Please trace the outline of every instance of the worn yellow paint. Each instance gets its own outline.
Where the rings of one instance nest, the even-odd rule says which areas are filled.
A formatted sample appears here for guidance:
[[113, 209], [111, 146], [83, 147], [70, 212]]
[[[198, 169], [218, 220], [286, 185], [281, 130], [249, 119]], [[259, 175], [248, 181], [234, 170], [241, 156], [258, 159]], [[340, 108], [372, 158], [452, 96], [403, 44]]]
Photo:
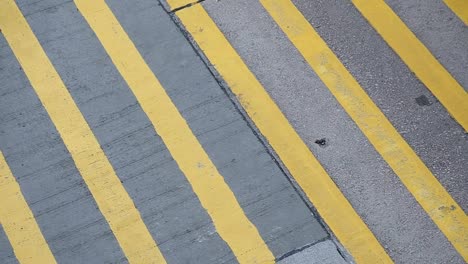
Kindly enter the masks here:
[[466, 0], [444, 0], [445, 4], [463, 21], [465, 25], [468, 25], [468, 1]]
[[21, 264], [51, 264], [56, 263], [55, 259], [37, 224], [33, 214], [23, 196], [19, 185], [13, 175], [1, 151], [0, 154], [0, 224], [4, 229], [14, 251], [16, 257]]
[[48, 113], [62, 138], [84, 180], [97, 203], [100, 210], [108, 222], [113, 232], [130, 263], [165, 263], [164, 259], [143, 221], [133, 202], [127, 193], [84, 118], [72, 98], [60, 77], [54, 68], [28, 24], [13, 0], [0, 0], [0, 9], [3, 13], [0, 17], [0, 26], [2, 32], [12, 49], [38, 96]]
[[[313, 69], [381, 155], [432, 219], [464, 258], [468, 257], [468, 218], [460, 207], [438, 181], [431, 172], [401, 136], [348, 71], [290, 0], [260, 0], [266, 9]], [[368, 1], [373, 3], [378, 1]]]
[[403, 61], [427, 87], [448, 111], [457, 122], [462, 126], [465, 131], [468, 131], [468, 94], [464, 89], [440, 63], [383, 0], [352, 0], [353, 3], [361, 13], [369, 22], [389, 45], [400, 57]]
[[182, 171], [192, 186], [202, 205], [208, 212], [219, 234], [230, 247], [240, 263], [274, 263], [274, 257], [254, 226], [245, 215], [236, 198], [212, 162], [156, 77], [146, 63], [134, 45], [109, 8], [103, 0], [75, 0], [76, 5], [94, 31], [112, 60], [136, 97], [138, 101]]
[[176, 14], [210, 61], [225, 80], [257, 127], [266, 138], [312, 203], [340, 241], [359, 263], [392, 263], [389, 257], [371, 232], [361, 219], [299, 136], [259, 82], [214, 23], [201, 5], [197, 5], [178, 11]]

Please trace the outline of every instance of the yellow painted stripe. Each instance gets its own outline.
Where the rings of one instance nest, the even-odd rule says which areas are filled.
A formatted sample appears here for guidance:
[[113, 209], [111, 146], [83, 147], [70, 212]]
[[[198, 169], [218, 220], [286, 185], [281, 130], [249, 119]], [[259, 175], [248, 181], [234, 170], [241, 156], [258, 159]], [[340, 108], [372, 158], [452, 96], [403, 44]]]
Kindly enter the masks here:
[[29, 207], [22, 194], [20, 187], [7, 164], [2, 152], [0, 152], [0, 223], [3, 227], [14, 251], [15, 255], [19, 262], [23, 264], [50, 263], [56, 263], [55, 259], [51, 252], [47, 243], [42, 234], [40, 229], [35, 220], [34, 216]]
[[404, 62], [416, 75], [434, 95], [448, 111], [457, 122], [462, 126], [465, 131], [468, 131], [468, 94], [464, 89], [450, 74], [410, 30], [383, 0], [352, 0], [355, 6], [389, 45], [400, 57]]
[[302, 189], [340, 241], [359, 263], [393, 263], [369, 229], [363, 222], [300, 137], [291, 126], [288, 121], [264, 89], [214, 23], [201, 5], [196, 5], [176, 13], [179, 18], [208, 58], [233, 91], [252, 120], [274, 149]]
[[170, 10], [172, 10], [185, 6], [189, 4], [195, 3], [199, 0], [172, 0], [170, 4]]
[[236, 198], [222, 177], [165, 91], [109, 8], [103, 0], [75, 0], [76, 5], [94, 31], [112, 60], [132, 91], [180, 168], [192, 186], [202, 205], [208, 212], [219, 234], [230, 247], [240, 263], [274, 263], [274, 257], [254, 226], [245, 215]]
[[142, 220], [138, 211], [120, 181], [84, 118], [80, 112], [60, 77], [56, 71], [18, 8], [13, 0], [0, 0], [0, 9], [3, 13], [0, 17], [0, 27], [29, 80], [56, 127], [90, 191], [95, 199], [100, 210], [108, 222], [129, 262], [134, 263], [165, 263], [164, 259]]
[[468, 1], [466, 0], [444, 0], [445, 4], [463, 21], [465, 25], [468, 25]]
[[464, 258], [468, 258], [468, 219], [464, 212], [442, 186], [430, 171], [392, 125], [326, 44], [290, 0], [260, 0], [266, 9], [317, 74], [381, 155], [432, 219]]

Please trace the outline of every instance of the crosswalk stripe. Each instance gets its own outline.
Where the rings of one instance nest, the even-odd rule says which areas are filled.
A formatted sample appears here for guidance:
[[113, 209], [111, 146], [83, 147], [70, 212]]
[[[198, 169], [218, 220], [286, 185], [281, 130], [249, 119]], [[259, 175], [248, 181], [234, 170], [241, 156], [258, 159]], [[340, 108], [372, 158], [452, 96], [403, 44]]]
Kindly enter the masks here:
[[468, 131], [468, 94], [464, 89], [440, 63], [383, 0], [353, 0], [352, 2], [362, 14], [403, 61], [416, 75], [443, 105], [458, 123], [462, 126], [465, 131]]
[[467, 259], [468, 237], [468, 218], [460, 207], [438, 181], [417, 155], [405, 141], [348, 71], [290, 0], [260, 0], [266, 9], [306, 60], [355, 122], [380, 154], [393, 170], [424, 209], [463, 257]]
[[61, 136], [79, 171], [95, 200], [100, 210], [106, 219], [125, 254], [130, 263], [165, 263], [164, 259], [150, 234], [133, 202], [127, 193], [92, 132], [61, 79], [51, 63], [18, 7], [13, 0], [0, 0], [0, 9], [3, 13], [0, 17], [0, 27], [2, 31], [29, 80]]
[[445, 4], [463, 21], [465, 25], [468, 25], [468, 1], [464, 0], [444, 0]]
[[[175, 12], [178, 17], [204, 53], [232, 90], [252, 120], [274, 149], [307, 196], [314, 205], [327, 224], [345, 247], [360, 263], [393, 263], [385, 251], [368, 228], [364, 223], [296, 132], [278, 107], [273, 101], [263, 87], [245, 64], [200, 4]], [[169, 1], [170, 6], [173, 1]]]
[[218, 232], [232, 250], [240, 263], [274, 263], [274, 257], [261, 237], [257, 230], [244, 213], [233, 193], [208, 156], [154, 74], [141, 56], [137, 49], [104, 1], [75, 0], [76, 5], [91, 27], [121, 74], [138, 100], [141, 106], [189, 182], [201, 203], [211, 217]]
[[23, 196], [19, 185], [13, 175], [1, 151], [0, 152], [0, 223], [3, 227], [14, 251], [15, 255], [19, 262], [23, 264], [48, 263], [52, 264], [56, 262], [45, 239], [44, 238], [39, 227], [36, 222], [35, 218]]

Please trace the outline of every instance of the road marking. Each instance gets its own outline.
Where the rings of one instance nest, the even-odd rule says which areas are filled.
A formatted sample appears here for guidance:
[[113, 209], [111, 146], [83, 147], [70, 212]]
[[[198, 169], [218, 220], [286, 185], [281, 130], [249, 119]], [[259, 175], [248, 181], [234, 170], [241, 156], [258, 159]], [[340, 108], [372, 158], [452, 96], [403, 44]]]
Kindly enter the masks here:
[[0, 9], [3, 13], [0, 17], [0, 28], [27, 76], [31, 84], [55, 125], [84, 180], [96, 201], [99, 208], [109, 224], [129, 262], [134, 263], [165, 263], [164, 259], [143, 221], [133, 202], [127, 193], [92, 132], [61, 79], [51, 63], [18, 7], [13, 0], [0, 0]]
[[463, 21], [465, 25], [468, 25], [468, 1], [464, 0], [444, 0], [445, 4]]
[[302, 189], [340, 241], [356, 260], [362, 263], [393, 263], [371, 232], [361, 219], [299, 136], [291, 126], [286, 118], [236, 52], [200, 4], [192, 7], [180, 10], [176, 14], [207, 57], [228, 84], [252, 120], [274, 149]]
[[172, 11], [178, 8], [180, 8], [188, 5], [191, 4], [197, 3], [200, 0], [172, 0], [170, 4], [170, 10]]
[[15, 255], [19, 262], [23, 264], [48, 263], [56, 263], [55, 259], [35, 220], [35, 218], [23, 196], [19, 185], [13, 175], [1, 151], [0, 152], [0, 223], [3, 227], [14, 251]]
[[468, 131], [468, 94], [464, 89], [450, 74], [420, 41], [383, 0], [376, 0], [372, 1], [366, 0], [352, 0], [353, 3], [361, 13], [369, 22], [409, 68], [425, 85], [435, 96], [448, 111], [457, 122], [462, 126], [465, 131]]
[[109, 8], [103, 0], [75, 0], [76, 5], [94, 31], [119, 71], [127, 83], [170, 152], [192, 186], [202, 205], [211, 217], [219, 234], [230, 247], [240, 263], [274, 263], [274, 257], [261, 237], [256, 228], [245, 215], [236, 198], [196, 138], [186, 122], [136, 48]]
[[468, 258], [468, 219], [464, 212], [442, 186], [430, 171], [392, 125], [326, 44], [290, 0], [259, 0], [313, 69], [326, 85], [339, 102], [380, 154], [385, 160], [432, 219], [464, 258]]

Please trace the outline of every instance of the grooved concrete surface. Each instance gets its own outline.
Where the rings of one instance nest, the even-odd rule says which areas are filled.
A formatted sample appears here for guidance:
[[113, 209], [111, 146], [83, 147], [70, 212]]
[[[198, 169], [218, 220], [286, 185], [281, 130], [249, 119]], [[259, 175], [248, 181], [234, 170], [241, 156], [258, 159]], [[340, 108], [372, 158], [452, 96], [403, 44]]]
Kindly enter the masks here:
[[0, 226], [0, 255], [5, 262], [3, 263], [8, 264], [17, 264], [18, 262], [16, 258], [6, 235], [1, 225]]
[[[58, 0], [16, 1], [45, 51], [95, 135], [125, 188], [140, 212], [145, 223], [168, 263], [237, 263], [234, 255], [216, 231], [211, 220], [187, 181], [98, 40], [72, 1]], [[166, 11], [155, 0], [125, 1], [111, 0], [107, 3], [175, 104], [235, 195], [248, 218], [254, 224], [276, 258], [330, 237], [250, 127], [218, 84]], [[45, 238], [58, 263], [127, 263], [126, 258], [77, 169], [55, 128], [4, 38], [0, 35], [0, 118], [0, 148], [17, 180]], [[13, 254], [0, 254], [0, 263], [9, 263], [15, 260]], [[0, 232], [0, 250], [8, 252], [8, 248]]]
[[[395, 263], [465, 263], [461, 257], [340, 105], [258, 1], [244, 0], [206, 0], [201, 3], [232, 45], [277, 104], [301, 137], [391, 257]], [[71, 0], [17, 0], [17, 4], [89, 125], [168, 263], [238, 263], [228, 244], [221, 238], [194, 191], [97, 38]], [[237, 199], [242, 208], [280, 264], [352, 263], [351, 259], [312, 211], [313, 206], [287, 176], [241, 112], [224, 91], [200, 57], [200, 51], [192, 47], [172, 17], [157, 0], [105, 1], [156, 76]], [[0, 31], [0, 148], [50, 248], [58, 263], [129, 263], [91, 194], [61, 138], [4, 37]], [[354, 77], [464, 211], [468, 211], [468, 134], [450, 117], [445, 109], [368, 23], [348, 0], [292, 0]], [[389, 5], [464, 88], [468, 90], [468, 28], [439, 0], [386, 0]], [[19, 263], [0, 223], [0, 263]], [[326, 138], [325, 146], [314, 142]]]
[[[428, 216], [346, 113], [259, 2], [246, 0], [232, 1], [220, 1], [206, 0], [202, 4], [230, 42], [265, 88], [356, 210], [396, 263], [465, 263], [450, 243]], [[442, 106], [373, 29], [350, 2], [345, 0], [293, 0], [294, 3], [351, 73], [466, 213], [468, 202], [466, 192], [468, 186], [468, 137]], [[453, 13], [437, 11], [440, 5], [418, 1], [399, 1], [406, 13], [420, 12], [420, 16], [427, 15], [427, 10], [434, 8], [438, 15], [430, 17], [433, 25], [442, 24], [446, 21], [452, 21], [453, 27], [446, 25], [441, 30], [446, 38], [443, 42], [438, 42], [430, 25], [421, 23], [419, 17], [408, 15], [414, 23], [409, 23], [409, 27], [420, 26], [416, 32], [427, 35], [423, 42], [428, 42], [438, 58], [444, 57], [443, 64], [463, 83], [466, 74], [456, 75], [457, 71], [463, 72], [467, 61], [468, 40], [466, 27], [455, 21]], [[421, 107], [415, 99], [423, 95], [427, 97], [430, 105]], [[315, 144], [316, 139], [326, 138], [328, 143], [325, 147]], [[448, 41], [453, 49], [444, 46]]]

